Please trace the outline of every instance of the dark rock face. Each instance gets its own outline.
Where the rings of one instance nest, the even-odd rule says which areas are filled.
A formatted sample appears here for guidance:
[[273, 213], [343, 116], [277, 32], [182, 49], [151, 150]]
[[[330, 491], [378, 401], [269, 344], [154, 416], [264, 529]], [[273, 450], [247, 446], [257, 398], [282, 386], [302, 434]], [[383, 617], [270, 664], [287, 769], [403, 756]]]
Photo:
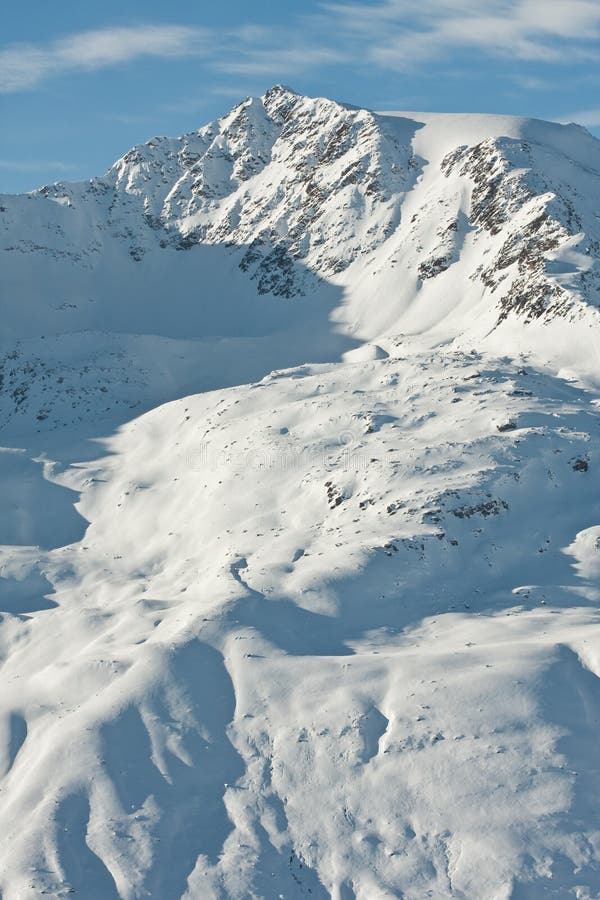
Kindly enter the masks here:
[[[577, 214], [567, 185], [557, 183], [538, 168], [532, 147], [528, 142], [504, 139], [488, 139], [473, 147], [462, 147], [447, 156], [442, 163], [442, 169], [447, 176], [457, 172], [473, 181], [470, 220], [476, 227], [485, 229], [494, 237], [502, 235], [504, 239], [500, 250], [493, 259], [478, 271], [479, 278], [493, 293], [498, 294], [510, 271], [515, 275], [498, 300], [500, 322], [513, 311], [527, 321], [542, 317], [566, 316], [573, 307], [573, 296], [548, 276], [546, 253], [558, 250], [583, 229], [582, 220]], [[584, 236], [583, 251], [588, 255], [598, 255], [597, 242]], [[593, 289], [587, 296], [595, 305], [599, 304], [597, 273]]]

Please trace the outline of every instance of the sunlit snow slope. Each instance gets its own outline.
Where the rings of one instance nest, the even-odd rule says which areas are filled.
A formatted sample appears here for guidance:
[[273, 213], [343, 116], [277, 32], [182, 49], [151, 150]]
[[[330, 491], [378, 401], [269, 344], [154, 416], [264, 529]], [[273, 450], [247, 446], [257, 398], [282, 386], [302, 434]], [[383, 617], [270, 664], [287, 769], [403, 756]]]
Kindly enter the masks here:
[[0, 896], [5, 900], [77, 894], [89, 900], [241, 900], [265, 898], [536, 900], [600, 898], [600, 355], [600, 144], [581, 128], [506, 117], [376, 114], [276, 87], [262, 98], [244, 101], [221, 120], [180, 139], [157, 138], [129, 152], [101, 178], [1, 199], [0, 480]]

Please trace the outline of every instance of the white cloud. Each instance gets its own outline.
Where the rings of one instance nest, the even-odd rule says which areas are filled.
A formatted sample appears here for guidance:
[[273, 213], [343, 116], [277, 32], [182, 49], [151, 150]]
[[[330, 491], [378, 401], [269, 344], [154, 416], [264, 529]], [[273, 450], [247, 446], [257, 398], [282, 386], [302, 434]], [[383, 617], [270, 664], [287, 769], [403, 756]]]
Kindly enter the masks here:
[[[77, 33], [46, 44], [13, 44], [0, 49], [0, 93], [11, 93], [33, 89], [55, 75], [106, 68], [145, 57], [178, 58], [194, 56], [200, 59], [215, 72], [228, 75], [273, 77], [277, 80], [285, 76], [349, 60], [342, 47], [335, 47], [324, 41], [313, 21], [306, 19], [303, 33], [292, 27], [270, 27], [247, 24], [234, 29], [213, 30], [177, 25], [140, 25], [136, 27], [113, 27]], [[221, 91], [228, 94], [229, 88], [225, 84]], [[218, 90], [218, 85], [208, 90]]]
[[324, 3], [323, 8], [336, 22], [338, 28], [352, 39], [366, 45], [368, 58], [385, 68], [402, 70], [427, 61], [447, 57], [462, 51], [510, 57], [537, 62], [569, 62], [576, 58], [597, 58], [598, 50], [592, 43], [600, 37], [600, 3], [596, 0], [471, 0], [381, 0], [375, 4], [344, 2]]
[[32, 89], [56, 74], [101, 69], [145, 57], [166, 58], [197, 57], [214, 72], [246, 78], [272, 77], [276, 80], [337, 65], [375, 65], [393, 72], [422, 67], [437, 61], [496, 56], [525, 61], [559, 64], [600, 59], [600, 0], [370, 0], [321, 0], [317, 14], [292, 17], [288, 25], [275, 27], [246, 23], [235, 29], [209, 30], [191, 26], [162, 24], [107, 28], [77, 33], [47, 44], [10, 45], [0, 50], [0, 94]]
[[108, 28], [78, 33], [45, 45], [23, 44], [9, 46], [0, 51], [0, 93], [10, 93], [34, 88], [52, 76], [68, 72], [97, 70], [145, 57], [179, 58], [192, 55], [202, 58], [218, 71], [229, 74], [267, 76], [301, 72], [313, 67], [339, 62], [346, 58], [340, 50], [323, 44], [315, 34], [307, 35], [306, 40], [298, 40], [291, 30], [249, 24], [234, 30], [222, 31], [209, 31], [201, 28], [171, 25], [143, 25], [136, 27]]
[[168, 25], [146, 25], [135, 27], [114, 27], [78, 33], [45, 45], [23, 44], [11, 45], [0, 51], [0, 92], [9, 93], [33, 88], [50, 76], [70, 71], [92, 70], [123, 63], [146, 56], [167, 58], [206, 54], [210, 45], [209, 34], [205, 30], [186, 26]]

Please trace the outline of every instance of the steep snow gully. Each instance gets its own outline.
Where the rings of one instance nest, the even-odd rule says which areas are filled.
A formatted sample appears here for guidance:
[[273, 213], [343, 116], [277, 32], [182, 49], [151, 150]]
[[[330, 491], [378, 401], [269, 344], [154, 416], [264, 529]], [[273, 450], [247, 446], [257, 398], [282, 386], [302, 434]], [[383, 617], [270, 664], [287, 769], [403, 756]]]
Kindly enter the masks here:
[[247, 99], [219, 121], [178, 139], [156, 138], [132, 150], [99, 178], [0, 198], [2, 331], [0, 352], [0, 896], [5, 900], [77, 894], [89, 900], [271, 900], [276, 898], [526, 900], [600, 897], [600, 312], [600, 144], [582, 128], [507, 117], [370, 112], [276, 87], [261, 98]]

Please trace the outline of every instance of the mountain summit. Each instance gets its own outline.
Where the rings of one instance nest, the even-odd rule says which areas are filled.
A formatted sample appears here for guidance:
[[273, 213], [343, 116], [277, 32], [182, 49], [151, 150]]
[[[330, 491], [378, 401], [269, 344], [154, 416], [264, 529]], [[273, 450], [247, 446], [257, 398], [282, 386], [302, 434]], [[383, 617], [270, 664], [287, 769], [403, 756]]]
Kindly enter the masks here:
[[550, 355], [565, 352], [562, 323], [569, 321], [577, 344], [597, 328], [600, 299], [600, 219], [597, 213], [600, 143], [581, 128], [501, 116], [406, 114], [378, 114], [323, 99], [311, 99], [278, 85], [261, 97], [245, 100], [220, 120], [178, 139], [155, 138], [129, 151], [103, 176], [84, 183], [59, 183], [23, 196], [2, 198], [2, 295], [5, 299], [4, 339], [18, 339], [96, 331], [180, 338], [265, 336], [274, 330], [295, 328], [328, 309], [340, 333], [362, 341], [397, 333], [428, 334], [466, 346], [474, 342]]
[[370, 112], [276, 86], [262, 97], [245, 100], [218, 121], [180, 138], [157, 137], [129, 151], [101, 177], [0, 198], [3, 330], [0, 343], [0, 895], [6, 900], [77, 893], [86, 900], [417, 899], [532, 900], [548, 896], [586, 900], [600, 896], [599, 774], [600, 670], [600, 365], [600, 143], [581, 128], [512, 117]]

